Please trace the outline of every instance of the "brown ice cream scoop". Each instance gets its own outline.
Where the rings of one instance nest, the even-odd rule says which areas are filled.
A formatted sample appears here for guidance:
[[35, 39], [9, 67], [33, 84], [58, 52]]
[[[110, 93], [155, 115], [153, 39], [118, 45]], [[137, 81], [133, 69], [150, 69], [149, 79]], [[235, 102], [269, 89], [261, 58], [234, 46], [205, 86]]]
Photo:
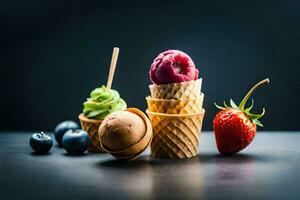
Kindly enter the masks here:
[[110, 114], [104, 119], [99, 129], [100, 143], [103, 149], [117, 158], [122, 159], [133, 159], [137, 157], [141, 153], [145, 150], [150, 143], [152, 138], [152, 129], [151, 122], [143, 112], [138, 109], [134, 108], [128, 108], [127, 110], [121, 111], [117, 111]]

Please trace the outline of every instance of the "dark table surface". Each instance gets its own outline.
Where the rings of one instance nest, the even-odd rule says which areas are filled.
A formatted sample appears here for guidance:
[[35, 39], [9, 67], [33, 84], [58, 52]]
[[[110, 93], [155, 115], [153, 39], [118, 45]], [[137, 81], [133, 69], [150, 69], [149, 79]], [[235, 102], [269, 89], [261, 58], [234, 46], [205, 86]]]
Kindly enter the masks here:
[[54, 145], [49, 155], [33, 155], [28, 144], [30, 133], [0, 133], [0, 200], [17, 199], [39, 200], [48, 199], [54, 200], [67, 199], [158, 199], [280, 199], [300, 199], [300, 132], [259, 132], [254, 141], [248, 148], [235, 156], [223, 157], [218, 155], [213, 134], [206, 132], [201, 135], [199, 156], [191, 159], [179, 160], [164, 160], [151, 158], [148, 151], [136, 160], [129, 162], [121, 162], [106, 154], [85, 154], [81, 156], [68, 156], [64, 150]]

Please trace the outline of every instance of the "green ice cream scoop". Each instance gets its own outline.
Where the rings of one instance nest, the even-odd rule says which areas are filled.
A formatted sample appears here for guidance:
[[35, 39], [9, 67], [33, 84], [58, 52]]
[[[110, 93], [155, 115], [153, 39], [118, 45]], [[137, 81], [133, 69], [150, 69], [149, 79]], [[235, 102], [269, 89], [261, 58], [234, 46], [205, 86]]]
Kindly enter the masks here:
[[97, 88], [93, 90], [90, 94], [90, 98], [88, 98], [86, 102], [83, 103], [83, 108], [84, 106], [83, 112], [86, 117], [95, 119], [102, 120], [109, 114], [115, 111], [124, 110], [128, 107], [125, 101], [121, 98], [120, 97], [119, 93], [115, 90], [106, 88], [105, 86], [100, 87], [102, 88]]

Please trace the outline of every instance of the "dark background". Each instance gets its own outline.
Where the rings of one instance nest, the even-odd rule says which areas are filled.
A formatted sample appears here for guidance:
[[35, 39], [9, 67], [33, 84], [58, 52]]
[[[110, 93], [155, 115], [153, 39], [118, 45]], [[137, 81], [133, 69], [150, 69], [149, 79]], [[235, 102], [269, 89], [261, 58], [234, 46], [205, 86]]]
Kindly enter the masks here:
[[0, 7], [0, 23], [1, 27], [0, 38], [0, 75], [1, 105], [0, 130], [52, 130], [57, 123], [66, 119], [77, 120], [77, 115], [82, 111], [82, 104], [92, 89], [106, 83], [112, 48], [117, 45], [121, 49], [113, 86], [127, 102], [129, 106], [135, 106], [145, 110], [146, 106], [145, 98], [149, 93], [148, 86], [149, 82], [148, 73], [151, 62], [159, 52], [169, 49], [179, 49], [189, 54], [200, 70], [200, 75], [203, 79], [203, 88], [206, 112], [204, 130], [211, 130], [213, 117], [217, 110], [213, 105], [214, 101], [221, 103], [223, 99], [233, 98], [238, 102], [253, 84], [266, 77], [270, 77], [272, 84], [258, 90], [254, 95], [256, 103], [254, 110], [260, 112], [264, 105], [268, 112], [262, 121], [265, 126], [264, 130], [300, 130], [299, 116], [300, 84], [299, 78], [300, 48], [300, 1], [295, 0], [249, 1], [202, 1], [198, 0], [172, 1], [65, 1], [58, 0], [28, 1], [19, 1], [2, 1]]

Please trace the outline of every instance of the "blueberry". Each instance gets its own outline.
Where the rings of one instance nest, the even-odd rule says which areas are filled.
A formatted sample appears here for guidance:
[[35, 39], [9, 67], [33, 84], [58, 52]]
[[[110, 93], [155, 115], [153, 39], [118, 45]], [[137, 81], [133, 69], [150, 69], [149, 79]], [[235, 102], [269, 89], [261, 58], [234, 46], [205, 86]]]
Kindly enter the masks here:
[[72, 121], [66, 121], [59, 123], [56, 127], [54, 131], [55, 138], [58, 144], [61, 145], [62, 143], [62, 139], [64, 134], [69, 130], [75, 130], [80, 128], [78, 124], [76, 122]]
[[88, 134], [85, 131], [81, 130], [68, 130], [64, 135], [62, 141], [62, 145], [66, 151], [70, 154], [76, 155], [77, 154], [81, 154], [85, 151], [86, 151], [90, 142]]
[[53, 144], [52, 138], [48, 135], [42, 132], [40, 133], [34, 133], [30, 138], [30, 139], [29, 143], [31, 147], [35, 152], [40, 153], [47, 153], [51, 148]]

